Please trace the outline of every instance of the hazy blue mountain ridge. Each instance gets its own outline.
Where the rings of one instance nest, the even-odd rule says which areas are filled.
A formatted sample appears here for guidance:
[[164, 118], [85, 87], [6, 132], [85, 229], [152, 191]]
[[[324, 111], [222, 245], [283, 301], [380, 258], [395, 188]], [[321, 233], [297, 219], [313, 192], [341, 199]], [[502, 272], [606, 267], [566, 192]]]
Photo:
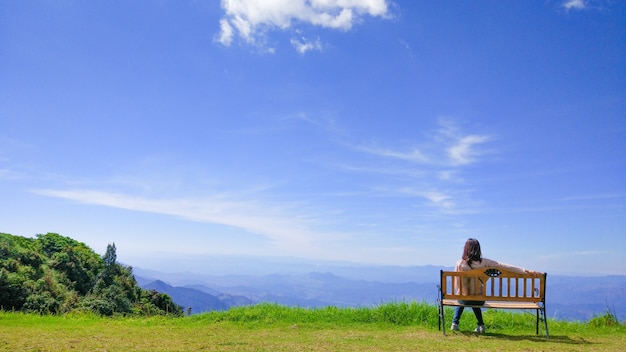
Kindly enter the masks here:
[[191, 313], [200, 312], [225, 310], [229, 308], [226, 302], [217, 297], [191, 288], [179, 287], [174, 287], [165, 283], [165, 282], [158, 280], [142, 286], [145, 289], [152, 289], [162, 293], [168, 294], [178, 304], [182, 306], [186, 309], [191, 307]]
[[[135, 269], [138, 281], [143, 288], [153, 288], [170, 295], [177, 304], [191, 308], [192, 313], [227, 309], [231, 307], [266, 302], [276, 303], [290, 306], [309, 307], [338, 306], [343, 307], [371, 306], [392, 302], [424, 301], [432, 304], [436, 303], [440, 267], [403, 268], [387, 277], [405, 278], [412, 272], [419, 272], [418, 280], [423, 280], [430, 271], [430, 282], [386, 282], [343, 277], [330, 272], [319, 272], [261, 275], [238, 275], [206, 276], [194, 273], [177, 273], [173, 274], [152, 272]], [[595, 315], [602, 315], [609, 309], [622, 321], [626, 315], [626, 276], [581, 277], [549, 275], [547, 282], [547, 316], [557, 319], [586, 321]], [[358, 274], [356, 269], [348, 270], [344, 268], [343, 272], [354, 277], [374, 277], [385, 274], [380, 267], [377, 273], [368, 272]], [[396, 270], [396, 267], [389, 267], [389, 271]]]

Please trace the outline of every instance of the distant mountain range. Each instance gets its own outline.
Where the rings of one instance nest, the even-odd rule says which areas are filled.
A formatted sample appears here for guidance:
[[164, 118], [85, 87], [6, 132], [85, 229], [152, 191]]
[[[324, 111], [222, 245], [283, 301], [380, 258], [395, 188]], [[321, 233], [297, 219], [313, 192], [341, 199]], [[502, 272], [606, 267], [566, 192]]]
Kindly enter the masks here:
[[[337, 267], [327, 272], [297, 272], [261, 275], [205, 275], [194, 273], [165, 273], [134, 268], [138, 283], [145, 289], [153, 289], [170, 295], [175, 302], [189, 310], [191, 314], [228, 309], [237, 306], [268, 302], [290, 306], [309, 307], [322, 307], [327, 306], [348, 307], [371, 306], [392, 302], [424, 301], [431, 304], [436, 304], [439, 270], [449, 268], [432, 266], [398, 267]], [[546, 295], [547, 314], [550, 318], [573, 321], [586, 321], [595, 315], [601, 315], [609, 310], [623, 321], [626, 316], [626, 276], [577, 277], [569, 276], [548, 276]]]

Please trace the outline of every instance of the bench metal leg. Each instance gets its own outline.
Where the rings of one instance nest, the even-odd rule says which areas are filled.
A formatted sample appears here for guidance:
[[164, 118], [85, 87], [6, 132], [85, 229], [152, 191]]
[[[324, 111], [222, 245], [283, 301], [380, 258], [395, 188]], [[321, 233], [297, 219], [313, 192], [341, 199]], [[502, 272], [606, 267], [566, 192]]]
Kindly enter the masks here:
[[550, 338], [549, 335], [548, 324], [546, 315], [545, 304], [541, 310], [545, 327], [546, 334], [546, 338], [548, 339]]
[[536, 335], [538, 335], [539, 331], [539, 327], [540, 315], [539, 310], [541, 309], [536, 309]]
[[536, 335], [538, 335], [539, 331], [539, 327], [540, 321], [543, 321], [544, 323], [545, 330], [547, 339], [549, 339], [549, 334], [548, 330], [547, 319], [545, 310], [545, 306], [542, 308], [538, 308], [536, 311]]
[[444, 307], [442, 303], [439, 303], [439, 317], [438, 315], [439, 330], [441, 330], [442, 331], [444, 336], [446, 336], [445, 325], [445, 318]]
[[441, 285], [437, 285], [438, 293], [438, 320], [439, 330], [441, 330], [442, 331], [444, 336], [446, 335], [445, 328], [445, 320], [444, 311], [443, 296], [441, 288]]

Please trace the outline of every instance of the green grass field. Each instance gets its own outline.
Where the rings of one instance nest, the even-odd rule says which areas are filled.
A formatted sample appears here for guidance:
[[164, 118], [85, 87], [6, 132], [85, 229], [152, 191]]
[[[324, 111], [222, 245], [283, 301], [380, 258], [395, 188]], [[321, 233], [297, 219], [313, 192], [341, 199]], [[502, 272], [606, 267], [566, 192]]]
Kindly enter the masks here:
[[[180, 318], [162, 316], [142, 318], [117, 317], [107, 318], [91, 315], [72, 314], [60, 316], [43, 316], [0, 311], [0, 351], [480, 351], [623, 351], [626, 345], [626, 327], [607, 316], [597, 317], [584, 324], [549, 320], [551, 340], [547, 340], [544, 334], [535, 335], [534, 314], [504, 312], [488, 310], [484, 313], [488, 331], [483, 335], [471, 334], [475, 321], [470, 311], [462, 319], [460, 333], [449, 333], [445, 337], [438, 329], [436, 307], [421, 303], [394, 303], [368, 308], [339, 308], [329, 307], [314, 309], [295, 308], [269, 304], [235, 308], [222, 312], [206, 313]], [[453, 315], [451, 309], [446, 316]]]

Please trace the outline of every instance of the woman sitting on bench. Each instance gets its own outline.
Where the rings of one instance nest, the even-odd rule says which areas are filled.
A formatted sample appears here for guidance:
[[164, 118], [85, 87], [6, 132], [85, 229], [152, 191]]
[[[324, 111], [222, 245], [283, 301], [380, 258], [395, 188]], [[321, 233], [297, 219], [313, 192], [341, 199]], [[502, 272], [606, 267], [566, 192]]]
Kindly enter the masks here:
[[[462, 258], [456, 264], [455, 271], [466, 271], [486, 267], [499, 267], [513, 272], [522, 273], [537, 273], [537, 272], [511, 265], [498, 262], [487, 258], [483, 258], [482, 255], [479, 241], [473, 238], [469, 238], [465, 243]], [[477, 320], [477, 326], [474, 332], [481, 333], [485, 333], [485, 328], [482, 316], [482, 310], [478, 307], [472, 307]], [[458, 325], [465, 306], [458, 306], [455, 311], [452, 323], [451, 330], [456, 331], [460, 330]], [[485, 301], [459, 301], [463, 304], [470, 305], [483, 305]], [[479, 285], [480, 292], [463, 292], [463, 294], [481, 294], [483, 287]], [[463, 285], [464, 289], [468, 287], [473, 291], [474, 285]], [[455, 286], [460, 288], [460, 285]]]

